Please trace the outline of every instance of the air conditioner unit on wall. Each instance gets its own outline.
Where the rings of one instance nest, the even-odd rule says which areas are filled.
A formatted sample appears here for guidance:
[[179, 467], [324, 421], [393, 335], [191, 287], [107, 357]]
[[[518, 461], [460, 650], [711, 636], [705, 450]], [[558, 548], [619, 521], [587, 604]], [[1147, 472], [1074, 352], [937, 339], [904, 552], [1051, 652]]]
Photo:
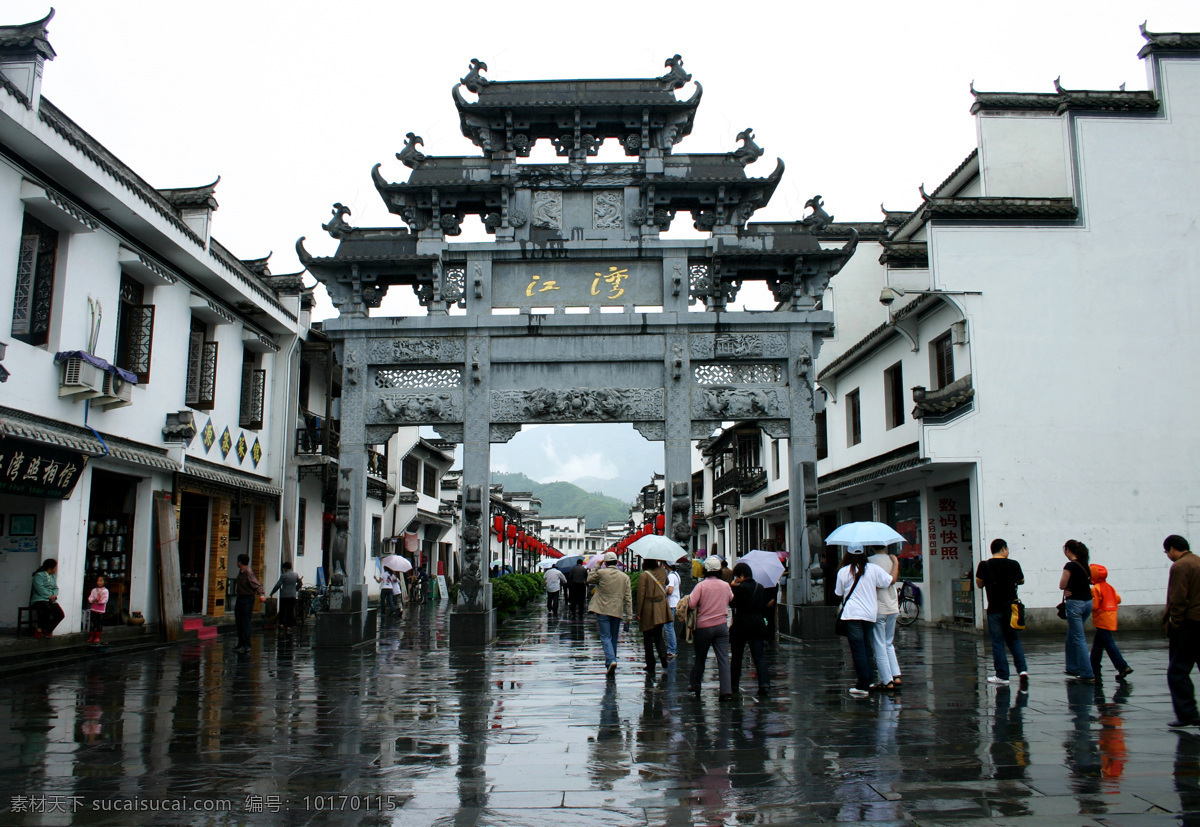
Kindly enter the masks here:
[[127, 406], [132, 404], [132, 384], [109, 372], [103, 372], [102, 394], [94, 400], [93, 404], [109, 409]]
[[63, 370], [59, 393], [60, 397], [69, 396], [74, 396], [77, 402], [101, 395], [103, 378], [106, 374], [98, 367], [87, 362], [78, 357], [70, 357], [63, 362]]

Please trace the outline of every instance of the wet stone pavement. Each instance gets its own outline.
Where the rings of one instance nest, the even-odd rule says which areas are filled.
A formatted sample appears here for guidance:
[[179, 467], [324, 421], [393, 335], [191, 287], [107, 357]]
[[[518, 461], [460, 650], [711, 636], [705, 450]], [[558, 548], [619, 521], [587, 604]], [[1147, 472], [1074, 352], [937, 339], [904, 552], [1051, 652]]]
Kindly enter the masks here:
[[630, 636], [624, 636], [616, 679], [607, 681], [593, 623], [546, 619], [544, 609], [510, 619], [487, 651], [448, 650], [445, 605], [425, 607], [398, 625], [384, 626], [378, 644], [348, 651], [313, 650], [306, 634], [280, 645], [272, 631], [256, 635], [252, 653], [239, 657], [230, 638], [160, 648], [4, 679], [0, 689], [0, 824], [191, 825], [700, 825], [862, 823], [894, 824], [1149, 825], [1200, 822], [1200, 731], [1171, 732], [1164, 641], [1135, 633], [1118, 639], [1135, 672], [1126, 683], [1065, 684], [1060, 639], [1028, 639], [1030, 689], [988, 685], [990, 650], [985, 638], [939, 630], [902, 628], [896, 637], [905, 681], [902, 691], [853, 700], [849, 660], [841, 639], [779, 644], [768, 652], [777, 693], [768, 699], [755, 697], [752, 669], [742, 677], [748, 692], [729, 704], [717, 701], [713, 660], [700, 698], [687, 693], [688, 646], [670, 668], [648, 680]]

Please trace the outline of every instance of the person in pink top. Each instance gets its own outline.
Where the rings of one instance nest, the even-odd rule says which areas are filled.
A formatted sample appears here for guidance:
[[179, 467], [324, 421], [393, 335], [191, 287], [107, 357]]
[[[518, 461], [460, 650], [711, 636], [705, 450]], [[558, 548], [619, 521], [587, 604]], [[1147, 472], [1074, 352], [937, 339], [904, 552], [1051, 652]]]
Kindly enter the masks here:
[[109, 592], [105, 585], [105, 577], [99, 574], [96, 578], [96, 585], [90, 593], [88, 599], [90, 611], [90, 630], [88, 642], [92, 644], [100, 644], [100, 639], [103, 619], [109, 598]]
[[698, 694], [709, 648], [715, 650], [719, 677], [719, 700], [732, 700], [729, 633], [727, 621], [727, 610], [734, 597], [730, 585], [720, 577], [722, 561], [713, 555], [704, 562], [705, 579], [695, 586], [689, 597], [689, 610], [696, 612], [696, 626], [693, 640], [695, 657], [690, 676], [689, 690]]

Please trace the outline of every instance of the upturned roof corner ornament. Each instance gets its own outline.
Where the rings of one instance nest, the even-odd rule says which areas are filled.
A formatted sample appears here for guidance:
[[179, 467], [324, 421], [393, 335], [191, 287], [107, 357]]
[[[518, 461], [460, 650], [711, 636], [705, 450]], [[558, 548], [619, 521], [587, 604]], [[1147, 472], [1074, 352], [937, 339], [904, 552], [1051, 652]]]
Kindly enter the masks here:
[[487, 64], [473, 57], [470, 61], [468, 74], [464, 77], [460, 79], [460, 83], [473, 93], [478, 93], [482, 87], [487, 85], [491, 82], [486, 78], [482, 76], [481, 71], [488, 71]]
[[334, 217], [328, 223], [320, 225], [328, 234], [335, 239], [340, 240], [347, 236], [354, 228], [344, 220], [343, 216], [351, 214], [351, 209], [338, 202], [333, 205], [332, 213]]
[[426, 160], [425, 154], [416, 149], [417, 145], [423, 145], [423, 139], [412, 132], [408, 132], [405, 137], [405, 147], [395, 155], [403, 164], [411, 169], [416, 169], [420, 164]]
[[828, 214], [823, 208], [823, 202], [822, 197], [818, 194], [809, 199], [805, 204], [805, 208], [810, 208], [814, 211], [802, 220], [802, 225], [810, 228], [815, 232], [821, 231], [833, 223], [834, 217]]
[[753, 163], [764, 154], [765, 150], [757, 145], [754, 138], [753, 128], [748, 127], [737, 135], [735, 139], [743, 142], [742, 146], [730, 153], [731, 157], [743, 167]]
[[676, 54], [666, 60], [664, 64], [670, 70], [664, 75], [658, 79], [665, 84], [668, 89], [679, 89], [692, 79], [692, 75], [684, 71], [683, 66], [683, 60], [680, 54]]

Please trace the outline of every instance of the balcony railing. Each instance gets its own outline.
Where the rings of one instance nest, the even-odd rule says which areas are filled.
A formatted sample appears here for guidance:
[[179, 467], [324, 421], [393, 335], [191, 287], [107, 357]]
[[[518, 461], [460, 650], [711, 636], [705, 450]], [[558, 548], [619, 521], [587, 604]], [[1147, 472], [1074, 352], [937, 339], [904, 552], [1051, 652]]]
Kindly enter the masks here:
[[713, 485], [714, 499], [729, 491], [734, 490], [744, 494], [749, 494], [759, 490], [765, 486], [767, 481], [765, 469], [760, 467], [746, 466], [733, 469], [716, 478]]
[[337, 422], [301, 410], [301, 415], [306, 427], [298, 428], [296, 434], [296, 455], [327, 456], [335, 459], [339, 456], [340, 436]]
[[367, 471], [369, 475], [380, 478], [387, 478], [387, 463], [385, 454], [367, 447]]

